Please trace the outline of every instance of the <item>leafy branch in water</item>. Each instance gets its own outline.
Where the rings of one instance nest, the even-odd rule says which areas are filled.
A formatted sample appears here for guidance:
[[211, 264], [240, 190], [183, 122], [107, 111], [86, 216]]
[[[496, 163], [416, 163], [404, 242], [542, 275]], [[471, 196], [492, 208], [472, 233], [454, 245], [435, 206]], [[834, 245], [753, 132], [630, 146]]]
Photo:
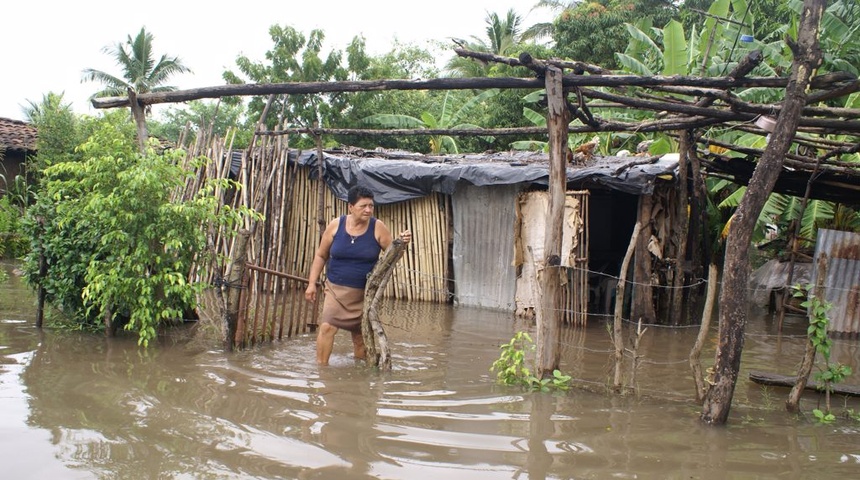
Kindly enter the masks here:
[[812, 289], [813, 285], [798, 285], [793, 287], [795, 297], [805, 297], [808, 299], [800, 304], [809, 311], [809, 326], [807, 330], [808, 337], [815, 349], [816, 353], [821, 355], [824, 360], [824, 366], [815, 376], [816, 381], [820, 383], [820, 387], [825, 393], [825, 410], [814, 409], [813, 413], [818, 420], [823, 423], [830, 423], [836, 420], [831, 411], [830, 397], [833, 390], [833, 386], [844, 381], [853, 372], [849, 366], [839, 363], [830, 363], [832, 342], [828, 335], [828, 327], [829, 321], [827, 313], [833, 305], [828, 302], [824, 301], [814, 294], [809, 293]]
[[531, 371], [526, 365], [526, 352], [534, 350], [534, 343], [529, 333], [520, 331], [509, 342], [500, 346], [501, 352], [500, 356], [493, 364], [490, 370], [496, 372], [499, 383], [506, 385], [519, 385], [534, 391], [567, 390], [570, 385], [571, 377], [563, 374], [557, 369], [553, 371], [553, 377], [539, 378], [533, 375]]

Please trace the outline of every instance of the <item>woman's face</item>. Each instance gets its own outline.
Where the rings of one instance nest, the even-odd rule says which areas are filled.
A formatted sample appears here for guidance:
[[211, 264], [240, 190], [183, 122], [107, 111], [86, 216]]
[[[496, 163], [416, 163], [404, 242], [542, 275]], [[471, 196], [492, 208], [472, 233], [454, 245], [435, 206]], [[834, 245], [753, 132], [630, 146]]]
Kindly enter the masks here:
[[359, 198], [355, 204], [349, 205], [350, 213], [356, 217], [363, 219], [368, 219], [373, 216], [374, 210], [374, 203], [373, 199], [369, 198]]

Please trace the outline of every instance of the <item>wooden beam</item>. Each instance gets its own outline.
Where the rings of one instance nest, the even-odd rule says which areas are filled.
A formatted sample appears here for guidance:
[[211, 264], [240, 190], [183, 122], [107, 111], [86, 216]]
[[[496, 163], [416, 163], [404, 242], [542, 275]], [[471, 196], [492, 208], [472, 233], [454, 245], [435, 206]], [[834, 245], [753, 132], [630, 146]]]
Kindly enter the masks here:
[[[226, 85], [165, 92], [152, 92], [137, 95], [137, 101], [142, 106], [155, 104], [183, 102], [199, 99], [229, 96], [259, 96], [275, 94], [309, 94], [395, 90], [444, 90], [500, 88], [537, 90], [545, 87], [543, 79], [508, 77], [469, 77], [465, 78], [440, 78], [424, 80], [381, 80], [318, 82], [295, 82], [287, 83]], [[562, 81], [564, 87], [598, 87], [663, 86], [667, 85], [714, 88], [747, 88], [751, 87], [784, 88], [788, 83], [788, 77], [754, 77], [737, 79], [726, 77], [709, 78], [686, 76], [591, 75], [564, 75]], [[124, 107], [129, 105], [128, 97], [101, 97], [92, 99], [92, 105], [98, 109]]]
[[[749, 376], [750, 380], [756, 383], [769, 386], [794, 387], [796, 383], [796, 377], [765, 372], [755, 371], [750, 371]], [[860, 386], [847, 385], [843, 384], [831, 384], [833, 394], [853, 396], [860, 396]], [[821, 392], [819, 382], [810, 379], [805, 386], [805, 390], [812, 390]]]

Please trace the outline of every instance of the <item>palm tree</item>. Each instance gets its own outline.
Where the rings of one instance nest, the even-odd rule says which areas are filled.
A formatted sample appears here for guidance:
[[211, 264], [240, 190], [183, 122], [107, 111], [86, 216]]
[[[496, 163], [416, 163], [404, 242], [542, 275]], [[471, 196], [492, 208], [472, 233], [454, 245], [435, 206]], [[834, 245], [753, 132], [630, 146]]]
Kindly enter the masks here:
[[167, 80], [175, 74], [188, 72], [192, 71], [184, 65], [178, 57], [169, 57], [163, 54], [158, 61], [154, 62], [153, 43], [153, 35], [148, 33], [143, 26], [137, 36], [133, 38], [129, 35], [125, 43], [118, 43], [114, 46], [104, 47], [103, 52], [115, 57], [117, 64], [123, 69], [122, 78], [96, 69], [84, 69], [82, 81], [99, 81], [106, 87], [94, 94], [90, 98], [126, 95], [129, 88], [137, 93], [162, 92], [175, 91], [176, 87], [164, 85]]
[[[529, 39], [522, 34], [523, 18], [510, 8], [504, 18], [495, 13], [488, 13], [485, 20], [486, 26], [486, 38], [480, 38], [472, 35], [472, 41], [459, 41], [464, 48], [472, 51], [489, 53], [501, 56], [508, 56], [515, 53], [515, 49], [523, 41]], [[488, 66], [463, 57], [456, 56], [448, 62], [447, 69], [453, 73], [463, 76], [486, 76]]]
[[[582, 0], [540, 0], [533, 6], [531, 10], [542, 9], [548, 9], [559, 14], [572, 9]], [[528, 38], [537, 39], [548, 38], [552, 36], [553, 30], [553, 24], [550, 22], [544, 22], [535, 24], [526, 29], [523, 35]]]

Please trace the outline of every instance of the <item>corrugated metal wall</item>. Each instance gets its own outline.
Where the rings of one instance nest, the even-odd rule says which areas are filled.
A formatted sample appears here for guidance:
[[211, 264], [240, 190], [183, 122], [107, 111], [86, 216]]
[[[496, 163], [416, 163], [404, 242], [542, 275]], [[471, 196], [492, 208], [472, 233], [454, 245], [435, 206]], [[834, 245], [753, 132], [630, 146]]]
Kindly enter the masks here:
[[860, 234], [851, 232], [823, 229], [819, 229], [817, 239], [813, 269], [813, 285], [817, 282], [817, 268], [814, 267], [822, 254], [826, 254], [825, 300], [833, 305], [828, 312], [829, 324], [829, 331], [834, 332], [852, 334], [860, 333]]
[[453, 223], [453, 267], [455, 281], [455, 304], [511, 311], [515, 311], [516, 271], [513, 265], [514, 245], [514, 225], [516, 221], [516, 199], [522, 187], [515, 185], [502, 186], [465, 186], [457, 190], [452, 197]]

